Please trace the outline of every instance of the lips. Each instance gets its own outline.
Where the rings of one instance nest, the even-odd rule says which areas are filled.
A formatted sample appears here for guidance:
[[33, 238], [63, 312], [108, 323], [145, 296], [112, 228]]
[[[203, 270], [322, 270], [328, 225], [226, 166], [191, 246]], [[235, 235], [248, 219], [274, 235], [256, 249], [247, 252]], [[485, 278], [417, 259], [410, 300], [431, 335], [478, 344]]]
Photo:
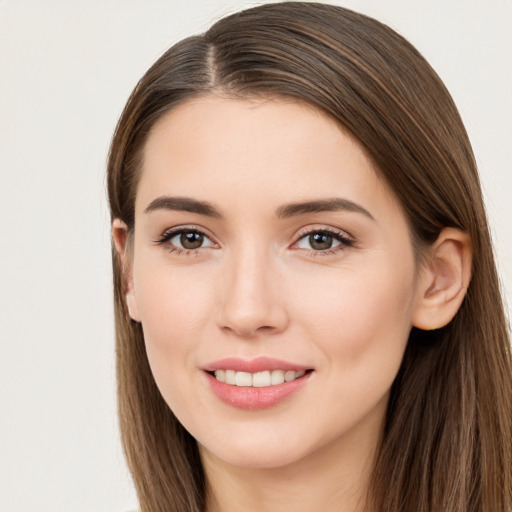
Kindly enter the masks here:
[[278, 359], [263, 357], [250, 360], [235, 358], [227, 358], [210, 363], [203, 368], [206, 373], [210, 387], [214, 394], [225, 403], [236, 408], [251, 410], [258, 410], [274, 406], [280, 403], [285, 399], [303, 388], [308, 382], [313, 370], [305, 366]]
[[250, 360], [232, 357], [230, 358], [225, 358], [208, 364], [203, 369], [210, 372], [218, 370], [231, 370], [243, 372], [254, 373], [265, 371], [279, 370], [288, 371], [305, 371], [311, 369], [306, 366], [278, 359], [267, 357], [260, 357]]

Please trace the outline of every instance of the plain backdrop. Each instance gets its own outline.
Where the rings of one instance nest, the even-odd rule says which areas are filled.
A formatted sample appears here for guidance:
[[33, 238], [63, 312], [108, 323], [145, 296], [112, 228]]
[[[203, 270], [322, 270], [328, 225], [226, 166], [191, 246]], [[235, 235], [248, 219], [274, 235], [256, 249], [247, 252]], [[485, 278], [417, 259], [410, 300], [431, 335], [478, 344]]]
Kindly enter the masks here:
[[[139, 77], [166, 48], [185, 36], [205, 30], [214, 19], [257, 2], [202, 0], [173, 1], [139, 0], [56, 1], [0, 0], [0, 434], [0, 512], [124, 512], [136, 508], [136, 500], [119, 443], [116, 417], [111, 292], [109, 219], [105, 196], [105, 162], [111, 135], [126, 99]], [[510, 305], [512, 294], [512, 0], [341, 1], [335, 3], [367, 13], [392, 26], [416, 45], [436, 69], [452, 93], [469, 132], [479, 164], [503, 283]]]

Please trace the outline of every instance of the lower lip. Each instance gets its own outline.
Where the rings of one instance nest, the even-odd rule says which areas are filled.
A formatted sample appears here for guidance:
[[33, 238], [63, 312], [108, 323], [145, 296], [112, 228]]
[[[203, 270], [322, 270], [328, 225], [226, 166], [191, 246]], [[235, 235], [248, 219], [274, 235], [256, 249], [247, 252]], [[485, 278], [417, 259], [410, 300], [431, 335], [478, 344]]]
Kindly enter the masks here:
[[312, 372], [308, 372], [304, 376], [289, 382], [285, 382], [278, 385], [263, 387], [242, 387], [231, 385], [218, 381], [215, 377], [206, 372], [211, 389], [216, 396], [225, 403], [233, 407], [248, 410], [261, 410], [275, 406], [298, 391], [307, 384]]

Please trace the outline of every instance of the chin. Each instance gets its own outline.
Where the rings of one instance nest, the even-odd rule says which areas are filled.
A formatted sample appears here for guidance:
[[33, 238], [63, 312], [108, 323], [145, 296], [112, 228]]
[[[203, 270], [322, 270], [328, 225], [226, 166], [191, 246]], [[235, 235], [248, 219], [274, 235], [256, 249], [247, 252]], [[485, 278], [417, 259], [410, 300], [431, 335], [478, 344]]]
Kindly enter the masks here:
[[199, 444], [200, 452], [221, 460], [226, 464], [236, 467], [250, 469], [270, 469], [281, 468], [295, 463], [306, 457], [308, 452], [307, 447], [303, 445], [299, 450], [297, 444], [290, 439], [268, 438], [260, 438], [249, 441], [247, 436], [242, 436], [237, 443], [232, 436], [227, 442], [217, 443]]
[[235, 467], [247, 469], [276, 469], [291, 465], [297, 462], [300, 458], [298, 458], [296, 453], [261, 453], [266, 450], [258, 449], [260, 450], [250, 451], [245, 451], [237, 453], [219, 453], [218, 455], [213, 454], [227, 464]]

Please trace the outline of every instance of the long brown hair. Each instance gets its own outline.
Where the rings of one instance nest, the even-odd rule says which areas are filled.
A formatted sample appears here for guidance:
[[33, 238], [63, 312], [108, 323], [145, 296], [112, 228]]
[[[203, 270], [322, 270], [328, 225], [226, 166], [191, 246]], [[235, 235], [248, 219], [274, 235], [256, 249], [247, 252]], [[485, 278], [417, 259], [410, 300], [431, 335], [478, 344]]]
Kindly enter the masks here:
[[[155, 121], [180, 102], [215, 91], [238, 99], [253, 96], [294, 98], [318, 108], [350, 132], [365, 147], [379, 173], [396, 194], [407, 217], [417, 248], [433, 243], [443, 227], [456, 227], [469, 233], [473, 249], [472, 279], [464, 302], [454, 319], [444, 328], [430, 332], [412, 330], [399, 374], [393, 384], [386, 422], [375, 463], [368, 504], [380, 512], [491, 512], [512, 511], [512, 366], [507, 328], [474, 156], [459, 114], [445, 86], [417, 50], [390, 28], [370, 18], [339, 7], [312, 3], [289, 2], [252, 8], [220, 20], [203, 35], [188, 38], [173, 46], [152, 66], [134, 89], [115, 131], [108, 162], [108, 188], [112, 219], [119, 218], [133, 231], [135, 198], [144, 143]], [[196, 443], [176, 419], [156, 388], [147, 360], [141, 326], [129, 319], [124, 299], [123, 271], [119, 257], [113, 252], [119, 414], [123, 444], [143, 512], [198, 512], [204, 510], [206, 487]]]

